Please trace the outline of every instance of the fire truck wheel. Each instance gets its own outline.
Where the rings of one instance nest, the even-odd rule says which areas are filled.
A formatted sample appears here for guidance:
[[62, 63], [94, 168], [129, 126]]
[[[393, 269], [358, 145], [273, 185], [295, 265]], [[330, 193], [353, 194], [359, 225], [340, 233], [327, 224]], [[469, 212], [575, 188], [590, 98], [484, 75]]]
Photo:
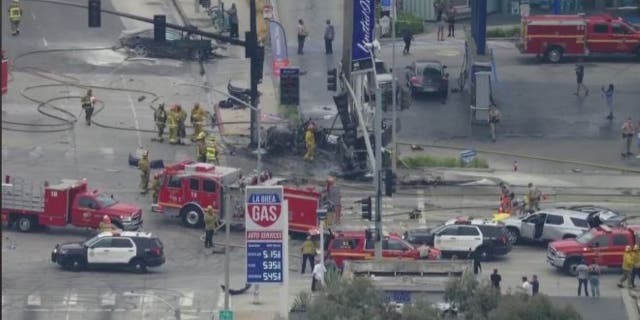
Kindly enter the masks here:
[[563, 56], [563, 50], [561, 47], [555, 46], [551, 46], [546, 52], [546, 57], [549, 62], [556, 63], [560, 62]]
[[204, 218], [202, 210], [196, 205], [188, 205], [181, 209], [180, 214], [182, 218], [183, 224], [188, 227], [195, 228], [202, 227]]
[[23, 232], [30, 232], [33, 228], [35, 223], [33, 219], [31, 217], [21, 216], [23, 217], [19, 217], [16, 223], [17, 223], [17, 227], [18, 231]]

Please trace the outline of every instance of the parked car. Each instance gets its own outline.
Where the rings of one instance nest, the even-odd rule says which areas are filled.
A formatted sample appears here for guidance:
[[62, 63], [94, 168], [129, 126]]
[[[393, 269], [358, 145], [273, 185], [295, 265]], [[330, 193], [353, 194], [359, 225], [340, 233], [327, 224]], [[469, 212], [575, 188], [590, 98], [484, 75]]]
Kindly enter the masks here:
[[[370, 259], [375, 256], [375, 240], [366, 237], [366, 231], [340, 231], [335, 233], [335, 238], [329, 243], [329, 252], [336, 262], [339, 267], [342, 267], [344, 260], [359, 260]], [[385, 234], [382, 242], [383, 250], [383, 257], [389, 257], [414, 260], [420, 258], [419, 252], [414, 246], [403, 239], [395, 233]], [[436, 260], [440, 258], [440, 251], [432, 248], [429, 253], [429, 260]]]
[[191, 59], [197, 61], [209, 59], [212, 55], [213, 51], [215, 47], [209, 39], [200, 38], [189, 33], [171, 29], [166, 29], [166, 41], [159, 42], [154, 40], [154, 29], [143, 28], [139, 29], [124, 30], [118, 40], [121, 47], [132, 53], [138, 57], [150, 57], [180, 59]]
[[576, 276], [576, 267], [583, 258], [587, 264], [591, 264], [597, 261], [598, 265], [605, 267], [620, 268], [622, 264], [624, 251], [626, 246], [633, 246], [640, 243], [640, 226], [636, 225], [627, 227], [611, 227], [603, 225], [596, 228], [592, 228], [575, 239], [570, 239], [554, 241], [549, 244], [547, 250], [547, 260], [550, 265], [559, 269], [570, 275]]
[[[510, 243], [514, 244], [523, 241], [546, 242], [571, 238], [575, 238], [591, 228], [602, 223], [612, 226], [617, 226], [622, 224], [626, 219], [624, 215], [601, 211], [588, 211], [585, 205], [582, 211], [572, 210], [561, 208], [556, 208], [546, 209], [521, 217], [512, 217], [502, 220], [508, 230]], [[581, 209], [579, 206], [574, 208]]]
[[162, 242], [155, 236], [147, 232], [103, 232], [85, 241], [57, 244], [52, 251], [51, 258], [52, 262], [59, 264], [62, 268], [78, 271], [93, 267], [102, 268], [128, 268], [138, 273], [143, 273], [147, 271], [147, 267], [156, 267], [165, 263], [165, 259]]
[[496, 256], [508, 254], [511, 250], [511, 245], [508, 240], [508, 234], [503, 225], [495, 222], [478, 222], [483, 220], [476, 220], [474, 225], [470, 219], [465, 223], [450, 223], [431, 229], [415, 229], [405, 232], [404, 237], [414, 245], [425, 244], [433, 247], [439, 250], [444, 255], [458, 255], [465, 257], [469, 254], [470, 250], [475, 252], [480, 255], [482, 260], [490, 260]]
[[406, 70], [406, 84], [414, 97], [420, 93], [434, 94], [446, 99], [448, 95], [448, 79], [449, 75], [446, 71], [447, 66], [436, 60], [420, 60], [413, 63], [405, 68]]

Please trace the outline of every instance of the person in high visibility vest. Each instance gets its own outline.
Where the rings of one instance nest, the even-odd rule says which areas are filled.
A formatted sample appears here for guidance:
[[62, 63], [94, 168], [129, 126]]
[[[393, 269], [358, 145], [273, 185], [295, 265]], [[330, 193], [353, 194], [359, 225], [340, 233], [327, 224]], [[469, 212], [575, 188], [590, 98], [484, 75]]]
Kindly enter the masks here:
[[138, 168], [140, 171], [140, 183], [139, 185], [141, 194], [145, 194], [148, 192], [148, 188], [150, 173], [150, 163], [148, 157], [148, 151], [145, 151], [142, 157], [139, 161], [138, 164]]
[[10, 5], [8, 10], [9, 14], [9, 18], [11, 26], [12, 35], [18, 35], [20, 31], [19, 27], [21, 20], [22, 14], [22, 10], [20, 4], [18, 0], [13, 0], [13, 1]]
[[313, 123], [309, 123], [309, 124], [306, 129], [305, 134], [305, 139], [307, 151], [304, 157], [305, 160], [310, 160], [310, 161], [314, 160], [316, 147], [315, 135], [314, 131], [315, 127]]
[[191, 112], [190, 121], [194, 129], [194, 132], [192, 138], [192, 142], [193, 140], [194, 142], [201, 132], [203, 132], [203, 127], [204, 123], [205, 113], [204, 109], [200, 107], [199, 103], [196, 103], [192, 109]]
[[207, 152], [205, 138], [206, 140], [206, 133], [203, 131], [198, 134], [198, 135], [195, 140], [196, 140], [196, 153], [197, 161], [200, 162], [206, 162], [207, 158]]
[[177, 117], [176, 106], [174, 105], [168, 113], [167, 120], [167, 126], [169, 130], [169, 143], [172, 144], [177, 144], [178, 142], [178, 122]]
[[154, 112], [154, 120], [156, 123], [158, 133], [158, 137], [152, 140], [163, 142], [164, 140], [163, 136], [167, 119], [167, 114], [164, 108], [164, 103], [161, 103], [158, 107]]
[[209, 163], [218, 164], [217, 151], [216, 142], [215, 137], [211, 136], [206, 139], [206, 162]]

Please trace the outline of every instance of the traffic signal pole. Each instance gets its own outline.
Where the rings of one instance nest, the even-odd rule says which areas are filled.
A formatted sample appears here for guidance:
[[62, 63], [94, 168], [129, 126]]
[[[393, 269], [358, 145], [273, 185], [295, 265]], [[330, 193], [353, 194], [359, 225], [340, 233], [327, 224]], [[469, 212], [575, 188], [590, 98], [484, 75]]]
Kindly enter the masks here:
[[259, 72], [258, 60], [257, 25], [256, 0], [250, 0], [250, 33], [251, 39], [246, 39], [247, 43], [251, 48], [250, 56], [251, 60], [250, 67], [250, 78], [251, 86], [250, 84], [251, 103], [254, 108], [250, 110], [250, 148], [256, 148], [258, 157], [261, 157], [261, 146], [258, 144], [260, 131], [259, 116], [260, 111], [258, 108], [258, 83], [259, 77], [257, 73]]

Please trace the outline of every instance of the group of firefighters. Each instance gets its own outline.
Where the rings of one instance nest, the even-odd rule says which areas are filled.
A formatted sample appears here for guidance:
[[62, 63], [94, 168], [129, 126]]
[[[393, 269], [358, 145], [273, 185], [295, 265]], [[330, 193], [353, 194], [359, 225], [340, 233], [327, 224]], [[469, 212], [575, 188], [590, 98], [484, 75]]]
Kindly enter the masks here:
[[523, 215], [526, 212], [534, 212], [540, 210], [540, 201], [545, 197], [537, 186], [534, 186], [532, 182], [528, 184], [528, 190], [524, 197], [524, 203], [519, 203], [515, 198], [515, 194], [509, 190], [505, 183], [500, 183], [501, 190], [500, 203], [498, 210], [498, 214], [506, 214], [510, 215], [516, 212]]

